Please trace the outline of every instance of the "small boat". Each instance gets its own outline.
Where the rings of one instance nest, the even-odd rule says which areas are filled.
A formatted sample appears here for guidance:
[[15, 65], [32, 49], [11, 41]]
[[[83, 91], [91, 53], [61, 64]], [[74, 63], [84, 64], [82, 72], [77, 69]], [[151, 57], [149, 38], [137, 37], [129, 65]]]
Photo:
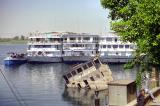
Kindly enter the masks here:
[[4, 63], [6, 66], [15, 65], [19, 65], [27, 62], [27, 59], [25, 54], [24, 53], [18, 54], [19, 53], [15, 53], [11, 52], [13, 53], [8, 53], [9, 56], [4, 59]]
[[63, 79], [65, 80], [66, 86], [66, 87], [75, 88], [86, 88], [94, 90], [104, 90], [108, 88], [108, 83], [111, 81], [113, 81], [112, 74], [112, 73], [108, 65], [106, 64], [102, 64], [102, 63], [98, 57], [96, 57], [92, 59], [91, 60], [84, 63], [82, 63], [72, 67], [71, 71], [70, 71], [67, 73], [63, 75]]

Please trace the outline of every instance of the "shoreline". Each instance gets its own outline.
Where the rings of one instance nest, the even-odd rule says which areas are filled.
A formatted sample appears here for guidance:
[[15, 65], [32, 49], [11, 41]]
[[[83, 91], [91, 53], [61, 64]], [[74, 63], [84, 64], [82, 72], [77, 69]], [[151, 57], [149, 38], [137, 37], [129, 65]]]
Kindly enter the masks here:
[[27, 44], [27, 40], [9, 40], [7, 41], [0, 41], [0, 44]]

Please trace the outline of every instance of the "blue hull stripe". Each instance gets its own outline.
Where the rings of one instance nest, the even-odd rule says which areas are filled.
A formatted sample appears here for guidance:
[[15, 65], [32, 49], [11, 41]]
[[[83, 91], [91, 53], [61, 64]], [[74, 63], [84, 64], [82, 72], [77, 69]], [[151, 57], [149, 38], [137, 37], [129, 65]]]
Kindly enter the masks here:
[[27, 60], [4, 60], [4, 64], [7, 65], [17, 65], [22, 64], [27, 62]]

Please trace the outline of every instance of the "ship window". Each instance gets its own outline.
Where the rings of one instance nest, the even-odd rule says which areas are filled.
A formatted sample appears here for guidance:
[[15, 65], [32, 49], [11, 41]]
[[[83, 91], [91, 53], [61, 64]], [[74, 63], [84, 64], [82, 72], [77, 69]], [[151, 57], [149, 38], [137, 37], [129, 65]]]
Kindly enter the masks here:
[[48, 39], [50, 42], [53, 41], [53, 38], [48, 38]]
[[96, 43], [96, 48], [99, 47], [98, 43], [97, 45]]
[[83, 40], [90, 40], [90, 37], [84, 37]]
[[78, 37], [78, 40], [81, 40], [81, 37]]
[[119, 45], [119, 48], [123, 48], [125, 46], [123, 45]]
[[103, 45], [103, 48], [106, 48], [106, 45]]
[[76, 38], [70, 38], [70, 40], [76, 40]]
[[61, 38], [60, 41], [63, 41], [63, 38]]
[[88, 64], [89, 67], [92, 67], [93, 65], [90, 61]]
[[40, 40], [40, 38], [36, 38], [36, 41], [39, 42]]
[[82, 68], [80, 68], [78, 69], [77, 70], [78, 73], [82, 72]]
[[88, 68], [87, 65], [83, 65], [83, 69], [86, 70]]
[[111, 48], [111, 45], [107, 45], [107, 48]]
[[117, 42], [117, 38], [115, 38], [115, 42]]
[[72, 77], [71, 73], [68, 73], [67, 76], [68, 78]]
[[100, 64], [100, 62], [97, 58], [94, 62]]
[[125, 48], [129, 48], [129, 45], [125, 45]]
[[88, 81], [86, 80], [84, 80], [85, 85], [88, 85]]
[[45, 45], [42, 47], [47, 48], [51, 48], [51, 45]]
[[113, 48], [118, 48], [118, 45], [113, 45]]
[[68, 85], [69, 81], [68, 78], [64, 75], [63, 77]]
[[93, 37], [93, 40], [96, 41], [99, 39], [97, 37]]
[[76, 72], [74, 71], [70, 72], [73, 74], [71, 75], [76, 75]]
[[93, 77], [90, 77], [91, 82], [92, 81], [95, 81]]
[[112, 41], [112, 38], [106, 38], [106, 41]]

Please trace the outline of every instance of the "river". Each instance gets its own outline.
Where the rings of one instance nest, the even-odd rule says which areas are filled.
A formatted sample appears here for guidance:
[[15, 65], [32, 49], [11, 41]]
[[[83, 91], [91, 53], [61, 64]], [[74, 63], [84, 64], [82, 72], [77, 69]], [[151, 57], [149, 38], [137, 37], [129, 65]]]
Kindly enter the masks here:
[[[27, 63], [19, 66], [13, 67], [5, 67], [3, 64], [3, 60], [6, 56], [7, 52], [26, 52], [26, 45], [18, 44], [1, 44], [0, 47], [0, 67], [4, 75], [4, 77], [0, 72], [0, 106], [17, 106], [21, 105], [26, 106], [93, 106], [94, 102], [94, 95], [93, 91], [89, 91], [73, 89], [65, 89], [64, 82], [62, 78], [63, 73], [65, 73], [70, 70], [71, 65], [61, 63], [45, 64], [29, 64]], [[135, 69], [129, 70], [131, 71], [127, 70], [124, 71], [123, 66], [122, 64], [111, 64], [109, 65], [112, 71], [113, 77], [115, 79], [135, 79], [136, 72]], [[101, 94], [101, 104], [102, 106], [106, 104], [106, 93], [104, 92], [102, 93]]]

